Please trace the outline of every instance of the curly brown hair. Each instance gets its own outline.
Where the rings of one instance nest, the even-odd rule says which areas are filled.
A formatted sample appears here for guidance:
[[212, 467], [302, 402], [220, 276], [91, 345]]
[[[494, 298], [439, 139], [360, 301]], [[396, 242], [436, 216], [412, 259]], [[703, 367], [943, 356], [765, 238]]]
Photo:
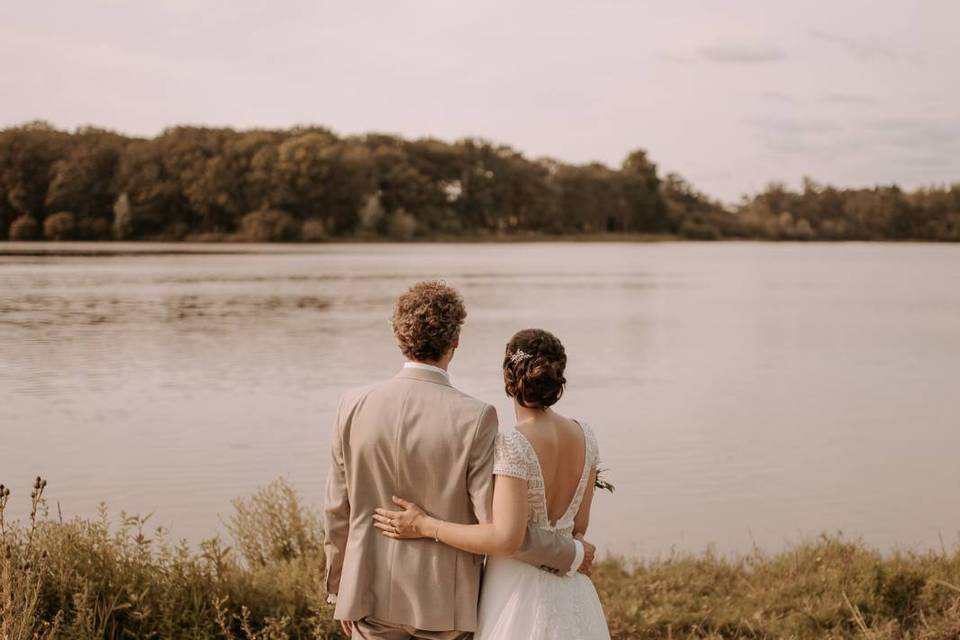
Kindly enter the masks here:
[[455, 289], [440, 281], [423, 281], [417, 283], [397, 299], [391, 321], [394, 334], [401, 352], [409, 359], [421, 362], [437, 362], [452, 348], [459, 336], [460, 329], [467, 315], [462, 297]]
[[525, 329], [516, 333], [507, 344], [503, 364], [504, 383], [507, 395], [516, 399], [521, 406], [544, 409], [556, 403], [563, 394], [566, 382], [564, 375], [567, 359], [564, 347], [558, 338], [551, 333], [541, 329]]

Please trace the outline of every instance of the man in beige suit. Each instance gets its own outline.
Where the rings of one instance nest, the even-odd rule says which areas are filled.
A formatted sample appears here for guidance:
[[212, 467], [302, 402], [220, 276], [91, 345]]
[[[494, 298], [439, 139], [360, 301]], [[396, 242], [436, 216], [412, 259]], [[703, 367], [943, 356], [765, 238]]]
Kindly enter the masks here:
[[[401, 372], [388, 381], [348, 392], [341, 401], [337, 413], [324, 512], [327, 592], [346, 634], [361, 638], [454, 640], [470, 638], [475, 629], [483, 558], [428, 539], [402, 542], [385, 537], [372, 525], [375, 508], [392, 506], [392, 496], [402, 496], [421, 505], [429, 513], [447, 521], [469, 524], [490, 520], [493, 485], [493, 452], [498, 426], [495, 408], [452, 387], [446, 370], [459, 343], [459, 333], [466, 314], [460, 294], [441, 282], [420, 282], [397, 300], [392, 321], [394, 333], [407, 362]], [[570, 541], [543, 529], [530, 528], [516, 558], [555, 573], [589, 572], [595, 548], [584, 541]]]

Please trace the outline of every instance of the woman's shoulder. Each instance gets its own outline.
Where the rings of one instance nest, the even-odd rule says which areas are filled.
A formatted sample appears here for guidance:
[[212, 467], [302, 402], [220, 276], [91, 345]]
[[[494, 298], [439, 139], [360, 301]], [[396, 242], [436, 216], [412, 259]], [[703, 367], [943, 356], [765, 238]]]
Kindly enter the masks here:
[[506, 442], [517, 442], [523, 440], [525, 437], [515, 426], [505, 430], [501, 430], [498, 434], [498, 438]]
[[515, 427], [508, 430], [499, 432], [497, 438], [497, 448], [503, 451], [508, 451], [517, 457], [521, 457], [527, 460], [533, 455], [535, 455], [535, 450], [530, 438], [520, 430]]
[[498, 475], [506, 475], [526, 479], [529, 475], [529, 457], [528, 453], [529, 445], [524, 435], [515, 429], [497, 433], [494, 454], [494, 473]]

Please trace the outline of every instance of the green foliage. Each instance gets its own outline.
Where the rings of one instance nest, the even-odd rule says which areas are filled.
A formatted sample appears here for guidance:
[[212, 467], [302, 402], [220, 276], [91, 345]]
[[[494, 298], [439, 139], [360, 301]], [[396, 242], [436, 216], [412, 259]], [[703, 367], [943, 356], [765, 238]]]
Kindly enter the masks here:
[[10, 240], [18, 240], [22, 241], [39, 239], [39, 226], [36, 219], [28, 214], [24, 214], [16, 218], [11, 225], [9, 231], [9, 236]]
[[63, 211], [48, 216], [44, 221], [44, 237], [49, 240], [61, 241], [66, 240], [70, 240], [75, 237], [76, 225], [75, 217], [73, 213], [67, 211]]
[[233, 501], [234, 512], [226, 525], [248, 566], [253, 567], [263, 567], [272, 563], [317, 556], [322, 552], [322, 535], [318, 514], [300, 505], [296, 492], [283, 479], [278, 479], [247, 498], [238, 498]]
[[607, 612], [613, 637], [627, 638], [905, 638], [960, 638], [960, 548], [951, 554], [899, 552], [884, 556], [839, 535], [826, 535], [771, 556], [758, 551], [744, 558], [728, 559], [708, 551], [700, 556], [673, 554], [667, 558], [637, 563], [609, 559], [598, 569], [596, 582]]
[[300, 223], [290, 214], [284, 211], [274, 210], [265, 210], [247, 213], [242, 219], [239, 239], [255, 242], [290, 241], [298, 239], [300, 232]]
[[[0, 130], [0, 234], [14, 238], [13, 220], [26, 214], [39, 222], [59, 211], [73, 212], [77, 239], [317, 241], [340, 238], [389, 239], [480, 237], [506, 238], [545, 235], [633, 237], [643, 234], [665, 234], [693, 239], [752, 238], [778, 240], [921, 240], [960, 241], [960, 184], [905, 192], [894, 186], [839, 190], [806, 180], [800, 193], [775, 183], [731, 210], [701, 193], [675, 174], [662, 177], [643, 149], [631, 152], [618, 169], [599, 164], [573, 165], [550, 159], [529, 159], [510, 147], [470, 138], [448, 143], [431, 139], [410, 140], [382, 134], [342, 137], [323, 127], [244, 131], [176, 126], [149, 140], [86, 127], [69, 134], [42, 122]], [[287, 212], [251, 218], [251, 212]], [[31, 231], [21, 222], [16, 234]]]
[[113, 206], [113, 234], [116, 239], [121, 240], [131, 237], [133, 230], [133, 222], [132, 213], [129, 196], [126, 192], [122, 192], [118, 197]]
[[[76, 235], [82, 239], [104, 239], [108, 234], [117, 239], [224, 239], [270, 241], [376, 238], [407, 240], [417, 237], [537, 233], [618, 232], [646, 233], [670, 230], [655, 168], [642, 151], [632, 153], [619, 171], [596, 165], [578, 167], [547, 160], [530, 160], [511, 148], [470, 138], [452, 144], [428, 139], [410, 140], [380, 134], [342, 138], [327, 129], [314, 127], [275, 131], [174, 127], [151, 139], [129, 138], [102, 130], [82, 129], [70, 135], [39, 123], [0, 131], [0, 231], [6, 232], [16, 216], [25, 213], [39, 219], [61, 210], [74, 212]], [[251, 212], [279, 212], [286, 215], [252, 216]]]
[[45, 193], [44, 208], [48, 211], [68, 210], [74, 212], [83, 220], [106, 216], [115, 197], [112, 184], [124, 141], [120, 136], [106, 131], [89, 128], [78, 130], [67, 147], [59, 151], [58, 158], [50, 168], [50, 181]]
[[388, 236], [396, 240], [410, 240], [416, 235], [418, 224], [416, 218], [401, 208], [395, 211], [390, 215], [388, 223]]
[[314, 219], [308, 219], [303, 221], [300, 234], [301, 239], [306, 242], [319, 242], [327, 239], [328, 237], [324, 223], [320, 220]]
[[644, 150], [632, 151], [616, 170], [601, 164], [571, 165], [546, 158], [532, 161], [510, 147], [470, 138], [451, 143], [431, 139], [411, 140], [379, 134], [342, 138], [322, 127], [242, 131], [188, 127], [174, 127], [151, 139], [130, 138], [90, 127], [70, 134], [40, 122], [0, 131], [0, 236], [21, 237], [32, 229], [23, 220], [15, 231], [12, 222], [26, 215], [39, 221], [60, 210], [73, 212], [77, 239], [310, 241], [340, 238], [528, 237], [532, 234], [631, 237], [641, 234], [670, 234], [692, 239], [753, 238], [776, 240], [923, 240], [960, 241], [960, 184], [905, 192], [895, 186], [840, 190], [805, 179], [802, 191], [794, 193], [776, 182], [731, 210], [703, 194], [674, 173], [662, 178]]
[[879, 186], [869, 189], [854, 189], [842, 190], [820, 185], [807, 178], [801, 192], [792, 192], [779, 183], [771, 183], [764, 192], [745, 200], [736, 215], [736, 222], [730, 229], [731, 235], [791, 240], [901, 240], [960, 241], [960, 183], [937, 188], [921, 189], [908, 194], [896, 186]]
[[[0, 484], [0, 638], [7, 640], [51, 640], [113, 638], [210, 638], [274, 640], [343, 638], [322, 593], [323, 560], [317, 514], [302, 506], [295, 491], [280, 479], [245, 499], [236, 500], [228, 524], [232, 545], [216, 537], [203, 542], [196, 551], [184, 542], [172, 543], [166, 530], [148, 527], [150, 516], [122, 515], [118, 527], [112, 527], [104, 506], [98, 520], [53, 521], [46, 516], [45, 481], [36, 478], [30, 500], [32, 515], [24, 526], [3, 520], [10, 490]], [[745, 557], [729, 558], [708, 551], [699, 555], [677, 554], [641, 562], [610, 558], [597, 565], [594, 575], [614, 640], [690, 638], [862, 638], [866, 640], [958, 640], [960, 629], [960, 547], [952, 552], [897, 552], [884, 556], [838, 534], [822, 536], [771, 555], [757, 551]]]
[[232, 520], [235, 547], [243, 549], [255, 540], [283, 553], [268, 554], [253, 567], [218, 538], [207, 539], [196, 552], [184, 542], [173, 543], [164, 529], [148, 527], [150, 517], [122, 514], [118, 528], [113, 529], [104, 506], [98, 520], [53, 521], [46, 517], [42, 491], [46, 483], [38, 478], [32, 497], [35, 515], [25, 527], [2, 522], [7, 497], [0, 499], [0, 636], [3, 640], [126, 638], [168, 638], [319, 639], [340, 637], [329, 606], [324, 604], [321, 583], [323, 564], [316, 516], [299, 506], [296, 494], [280, 480], [245, 501], [238, 501], [239, 512]]

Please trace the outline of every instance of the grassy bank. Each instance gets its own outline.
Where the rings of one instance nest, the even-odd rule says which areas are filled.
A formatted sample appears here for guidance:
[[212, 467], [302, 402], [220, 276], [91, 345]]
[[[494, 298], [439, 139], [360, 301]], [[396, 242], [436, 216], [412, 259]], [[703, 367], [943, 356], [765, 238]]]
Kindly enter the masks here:
[[[195, 549], [150, 526], [149, 518], [123, 514], [113, 524], [105, 508], [98, 519], [63, 522], [46, 514], [45, 483], [38, 478], [30, 500], [35, 516], [20, 524], [2, 521], [7, 500], [26, 499], [25, 492], [0, 489], [0, 636], [3, 640], [125, 638], [225, 638], [270, 640], [341, 637], [323, 600], [321, 533], [316, 513], [300, 503], [295, 492], [279, 480], [248, 498], [236, 500], [228, 520], [229, 540], [211, 538]], [[607, 559], [593, 577], [605, 606], [613, 638], [889, 638], [960, 639], [960, 548], [941, 552], [881, 554], [856, 541], [837, 536], [827, 536], [769, 555], [758, 552], [735, 560], [711, 554], [675, 555], [654, 560]]]

